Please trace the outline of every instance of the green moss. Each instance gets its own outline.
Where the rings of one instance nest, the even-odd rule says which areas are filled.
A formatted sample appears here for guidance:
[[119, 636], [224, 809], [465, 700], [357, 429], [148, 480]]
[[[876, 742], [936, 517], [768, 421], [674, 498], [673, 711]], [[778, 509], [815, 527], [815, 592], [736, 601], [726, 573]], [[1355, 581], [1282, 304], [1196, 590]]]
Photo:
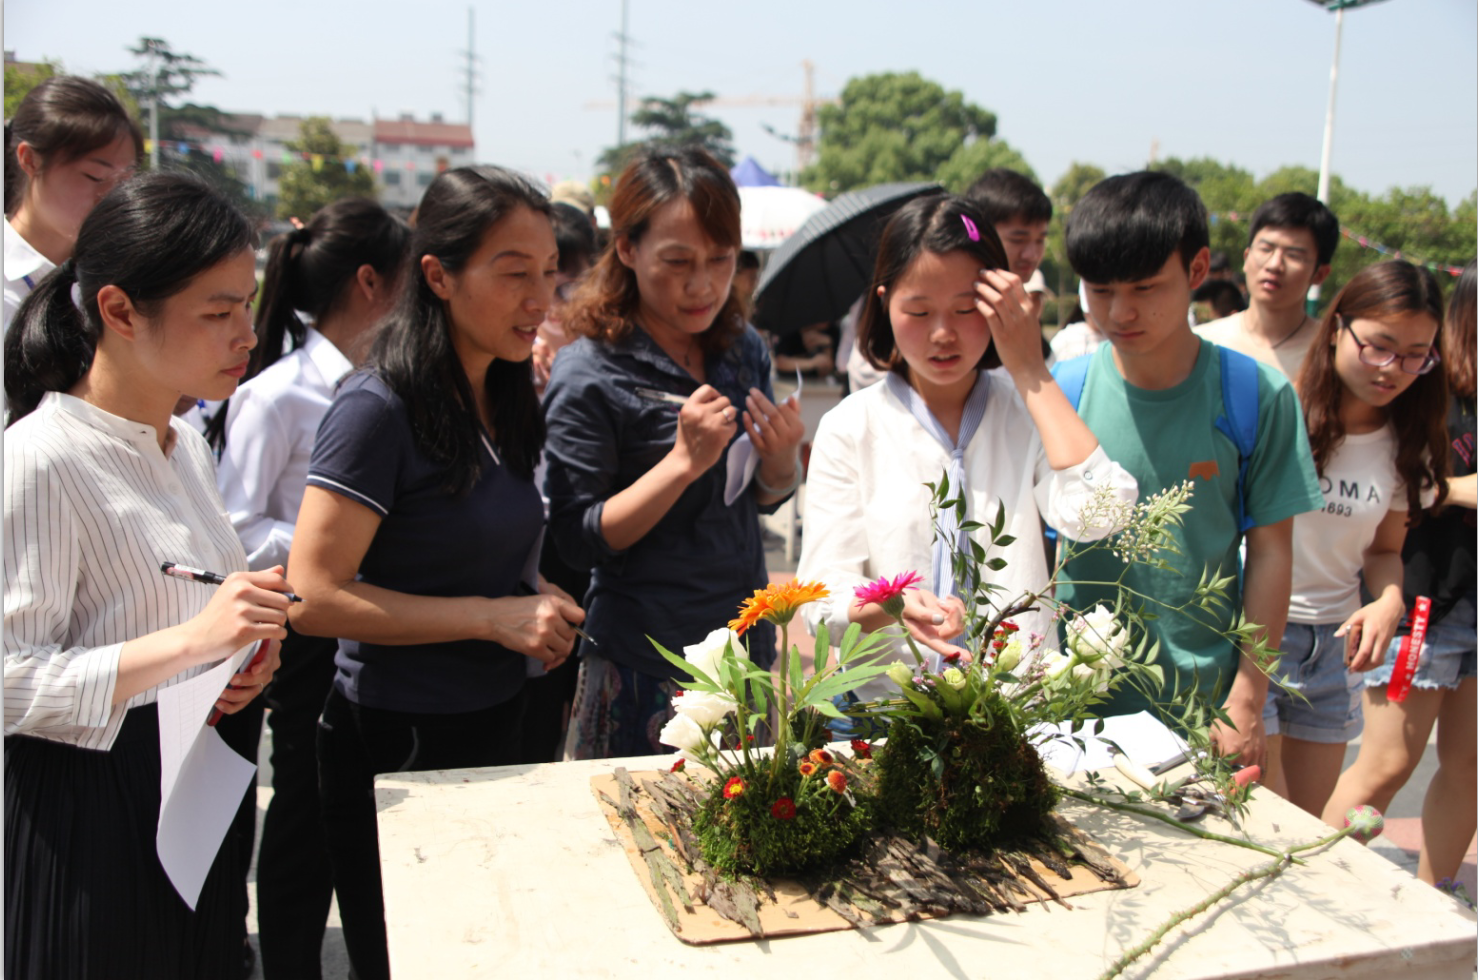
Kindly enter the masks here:
[[[802, 777], [788, 766], [773, 789], [767, 789], [768, 772], [740, 774], [747, 781], [744, 794], [726, 799], [723, 794], [723, 782], [718, 782], [695, 814], [692, 822], [706, 861], [716, 869], [730, 875], [749, 874], [765, 877], [792, 873], [830, 864], [847, 855], [870, 830], [871, 822], [862, 800], [856, 805], [827, 787], [823, 776]], [[773, 808], [780, 798], [791, 799], [796, 813], [790, 820], [777, 817]]]
[[881, 821], [916, 841], [928, 836], [949, 850], [984, 849], [1042, 834], [1059, 795], [1044, 769], [1039, 755], [1002, 711], [995, 716], [993, 725], [974, 719], [895, 718], [889, 729], [887, 745], [877, 756], [877, 805]]

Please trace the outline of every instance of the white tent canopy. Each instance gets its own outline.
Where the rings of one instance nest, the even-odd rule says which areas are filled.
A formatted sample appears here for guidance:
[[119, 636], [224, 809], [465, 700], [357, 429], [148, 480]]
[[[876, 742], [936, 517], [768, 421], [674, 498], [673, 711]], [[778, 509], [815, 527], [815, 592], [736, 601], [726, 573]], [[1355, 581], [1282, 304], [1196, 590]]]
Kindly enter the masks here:
[[738, 187], [741, 203], [741, 236], [743, 249], [766, 250], [777, 248], [797, 230], [812, 214], [825, 208], [827, 202], [823, 198], [803, 189], [779, 186]]

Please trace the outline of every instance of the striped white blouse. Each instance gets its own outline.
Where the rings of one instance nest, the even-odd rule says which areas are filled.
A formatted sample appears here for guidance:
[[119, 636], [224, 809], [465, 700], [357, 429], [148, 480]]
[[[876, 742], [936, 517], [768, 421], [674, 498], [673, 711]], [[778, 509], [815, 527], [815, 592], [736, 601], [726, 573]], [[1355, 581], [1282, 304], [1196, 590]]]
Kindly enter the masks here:
[[[202, 611], [215, 586], [162, 576], [159, 563], [168, 560], [224, 573], [246, 569], [246, 557], [216, 490], [213, 457], [201, 435], [172, 418], [167, 452], [161, 452], [154, 427], [117, 417], [70, 395], [50, 392], [34, 412], [12, 425], [4, 434], [4, 730], [106, 751], [115, 739], [126, 712], [111, 705], [122, 643], [183, 622]], [[122, 708], [153, 703], [158, 687], [131, 697]], [[201, 664], [159, 685], [170, 686], [209, 668]]]

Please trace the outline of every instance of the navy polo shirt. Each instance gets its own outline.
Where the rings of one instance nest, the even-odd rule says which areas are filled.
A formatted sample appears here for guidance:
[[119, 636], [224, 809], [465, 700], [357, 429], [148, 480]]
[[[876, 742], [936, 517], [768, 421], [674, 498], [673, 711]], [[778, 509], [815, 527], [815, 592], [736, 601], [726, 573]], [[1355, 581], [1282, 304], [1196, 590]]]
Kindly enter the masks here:
[[[363, 370], [344, 381], [320, 426], [306, 482], [358, 502], [381, 515], [380, 525], [359, 567], [360, 581], [407, 594], [444, 597], [513, 595], [544, 523], [541, 497], [531, 481], [516, 476], [498, 461], [490, 441], [483, 438], [483, 471], [469, 493], [455, 497], [443, 489], [444, 469], [423, 453], [414, 439], [405, 404], [377, 375]], [[340, 639], [335, 686], [349, 700], [371, 708], [421, 713], [457, 713], [485, 709], [515, 697], [524, 683], [527, 658], [490, 641], [474, 640], [412, 645], [384, 645]]]

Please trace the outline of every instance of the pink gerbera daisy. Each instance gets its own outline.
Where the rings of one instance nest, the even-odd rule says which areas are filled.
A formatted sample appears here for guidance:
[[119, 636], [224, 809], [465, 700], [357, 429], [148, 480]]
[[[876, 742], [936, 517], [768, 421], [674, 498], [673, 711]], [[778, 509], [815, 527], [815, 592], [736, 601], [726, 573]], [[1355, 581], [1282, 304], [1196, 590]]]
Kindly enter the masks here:
[[909, 571], [890, 579], [886, 575], [866, 585], [853, 588], [858, 608], [873, 603], [880, 605], [888, 615], [896, 619], [901, 615], [903, 608], [902, 593], [907, 589], [916, 587], [916, 583], [923, 579], [917, 572]]

